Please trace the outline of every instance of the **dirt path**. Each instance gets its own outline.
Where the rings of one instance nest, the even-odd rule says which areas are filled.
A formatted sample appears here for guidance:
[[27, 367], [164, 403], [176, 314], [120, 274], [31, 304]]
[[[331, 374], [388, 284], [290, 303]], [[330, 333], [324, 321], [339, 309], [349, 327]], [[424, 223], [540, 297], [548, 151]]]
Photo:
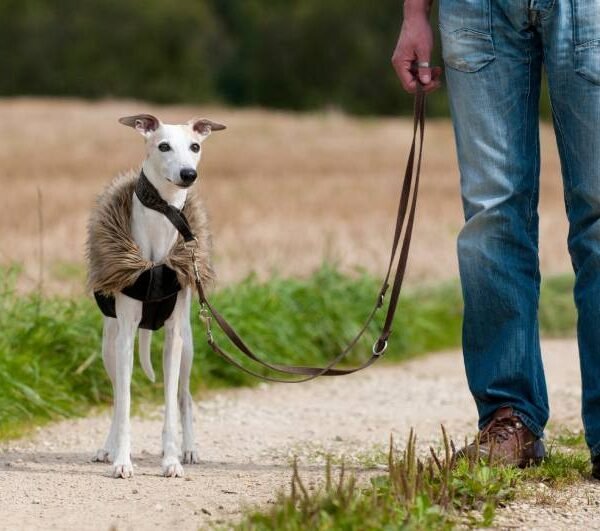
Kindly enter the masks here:
[[[298, 454], [309, 482], [320, 478], [324, 453], [352, 455], [386, 445], [391, 431], [399, 442], [404, 440], [411, 426], [416, 427], [422, 448], [439, 440], [439, 424], [443, 422], [457, 441], [474, 432], [476, 414], [466, 387], [460, 353], [451, 352], [422, 358], [400, 366], [379, 367], [349, 378], [319, 381], [297, 386], [266, 386], [256, 389], [220, 393], [196, 405], [197, 435], [203, 460], [199, 466], [187, 465], [185, 479], [165, 479], [160, 476], [161, 411], [154, 409], [133, 420], [133, 436], [135, 477], [130, 480], [112, 480], [109, 465], [90, 463], [90, 457], [102, 442], [109, 425], [108, 415], [63, 422], [39, 430], [33, 438], [6, 444], [0, 451], [0, 529], [145, 529], [195, 529], [210, 521], [226, 521], [237, 516], [244, 505], [270, 502], [280, 487], [288, 485], [290, 456]], [[574, 341], [545, 342], [544, 353], [553, 413], [551, 425], [579, 429], [579, 371]], [[515, 526], [564, 528], [583, 525], [600, 527], [600, 520], [593, 520], [600, 498], [600, 488], [589, 482], [568, 493], [556, 507], [529, 505], [518, 513], [501, 515], [502, 521]]]

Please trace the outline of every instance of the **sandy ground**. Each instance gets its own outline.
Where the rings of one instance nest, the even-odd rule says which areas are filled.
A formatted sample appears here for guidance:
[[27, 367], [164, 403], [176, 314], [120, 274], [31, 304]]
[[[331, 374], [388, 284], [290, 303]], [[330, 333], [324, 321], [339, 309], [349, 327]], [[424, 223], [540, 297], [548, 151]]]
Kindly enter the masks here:
[[[323, 454], [353, 456], [386, 446], [391, 432], [399, 443], [404, 442], [411, 426], [417, 429], [421, 451], [426, 452], [428, 444], [439, 444], [439, 423], [444, 423], [456, 441], [474, 432], [476, 414], [466, 386], [460, 353], [450, 352], [428, 356], [399, 366], [381, 366], [344, 379], [322, 380], [297, 386], [265, 385], [258, 388], [219, 393], [196, 402], [197, 438], [202, 456], [201, 465], [188, 465], [184, 479], [165, 479], [160, 476], [161, 411], [154, 407], [133, 420], [135, 478], [128, 480], [111, 479], [109, 465], [90, 463], [90, 457], [102, 442], [110, 421], [107, 414], [55, 424], [38, 430], [34, 437], [6, 443], [0, 452], [0, 529], [17, 529], [196, 529], [209, 523], [234, 521], [246, 505], [268, 505], [279, 489], [289, 484], [291, 456], [299, 455], [303, 477], [313, 484], [322, 477]], [[565, 529], [600, 527], [597, 507], [600, 503], [600, 484], [589, 482], [558, 494], [559, 503], [552, 507], [532, 501], [501, 512], [500, 521], [508, 527]], [[551, 429], [579, 429], [580, 380], [575, 341], [568, 340], [545, 342], [543, 348], [552, 408]]]

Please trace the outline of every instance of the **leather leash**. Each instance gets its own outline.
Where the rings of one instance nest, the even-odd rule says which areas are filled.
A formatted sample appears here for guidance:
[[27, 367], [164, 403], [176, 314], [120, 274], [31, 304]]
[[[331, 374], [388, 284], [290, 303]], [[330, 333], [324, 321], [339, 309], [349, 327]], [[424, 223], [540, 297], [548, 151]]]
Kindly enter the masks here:
[[[377, 361], [386, 351], [405, 274], [415, 218], [422, 157], [425, 121], [425, 94], [418, 82], [414, 105], [413, 134], [411, 146], [407, 162], [397, 214], [394, 236], [388, 268], [375, 304], [364, 324], [356, 335], [342, 351], [329, 363], [324, 367], [292, 366], [267, 362], [256, 355], [246, 344], [237, 332], [208, 300], [196, 264], [196, 239], [192, 232], [187, 220], [181, 211], [165, 202], [142, 172], [135, 192], [144, 206], [161, 212], [169, 219], [184, 239], [186, 246], [190, 251], [195, 273], [195, 282], [200, 308], [200, 318], [205, 323], [208, 343], [212, 350], [229, 363], [248, 374], [266, 381], [284, 383], [300, 383], [309, 381], [321, 376], [341, 376], [351, 374], [367, 368]], [[371, 357], [359, 366], [347, 369], [335, 368], [356, 345], [367, 330], [377, 312], [383, 305], [388, 288], [395, 260], [400, 249], [385, 320], [380, 334], [373, 346]], [[280, 373], [305, 377], [292, 380], [263, 375], [245, 367], [230, 354], [217, 344], [212, 333], [212, 319], [214, 319], [223, 332], [235, 347], [249, 359], [267, 369]]]

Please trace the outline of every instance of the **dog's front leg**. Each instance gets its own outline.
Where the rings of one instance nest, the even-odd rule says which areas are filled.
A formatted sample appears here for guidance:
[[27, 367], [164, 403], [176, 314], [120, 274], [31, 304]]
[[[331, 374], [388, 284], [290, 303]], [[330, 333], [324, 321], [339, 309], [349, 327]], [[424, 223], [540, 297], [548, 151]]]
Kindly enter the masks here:
[[182, 333], [182, 318], [184, 317], [185, 295], [179, 292], [176, 305], [172, 315], [165, 324], [165, 342], [163, 356], [165, 406], [164, 425], [162, 435], [163, 450], [162, 469], [163, 475], [167, 477], [183, 477], [183, 468], [179, 460], [177, 440], [178, 402], [177, 398], [183, 342]]
[[183, 344], [178, 397], [181, 419], [183, 437], [182, 446], [182, 463], [198, 464], [200, 461], [199, 453], [195, 443], [193, 424], [193, 400], [189, 389], [190, 385], [190, 378], [193, 360], [193, 341], [190, 317], [191, 293], [191, 288], [187, 287], [183, 293], [185, 297], [184, 316], [181, 323]]
[[116, 309], [118, 324], [118, 328], [116, 344], [116, 369], [114, 405], [114, 433], [115, 453], [113, 465], [113, 477], [129, 478], [133, 476], [133, 469], [131, 461], [131, 437], [130, 418], [131, 396], [130, 390], [133, 365], [133, 353], [135, 334], [141, 318], [142, 308], [142, 303], [119, 293], [116, 297]]

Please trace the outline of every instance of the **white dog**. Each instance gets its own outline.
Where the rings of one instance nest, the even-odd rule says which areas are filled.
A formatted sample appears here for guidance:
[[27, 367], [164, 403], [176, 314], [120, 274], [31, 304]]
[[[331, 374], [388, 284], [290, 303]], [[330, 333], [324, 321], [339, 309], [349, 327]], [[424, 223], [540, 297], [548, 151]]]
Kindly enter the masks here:
[[[165, 322], [165, 343], [163, 359], [165, 399], [164, 425], [162, 435], [162, 473], [168, 477], [182, 477], [183, 469], [180, 460], [184, 463], [199, 463], [199, 454], [194, 440], [192, 406], [189, 384], [193, 353], [190, 311], [192, 288], [189, 283], [177, 293], [173, 311]], [[142, 174], [165, 202], [182, 211], [191, 186], [197, 180], [197, 169], [202, 153], [201, 145], [211, 132], [226, 128], [208, 120], [191, 121], [182, 125], [163, 124], [152, 115], [139, 115], [119, 119], [122, 124], [135, 128], [145, 139], [146, 157], [142, 166]], [[113, 463], [113, 477], [127, 478], [132, 476], [130, 414], [130, 392], [135, 334], [142, 318], [143, 302], [119, 292], [114, 294], [114, 311], [117, 318], [105, 317], [103, 335], [103, 360], [113, 386], [114, 396], [114, 410], [110, 432], [102, 449], [98, 450], [95, 460]], [[132, 195], [130, 227], [131, 235], [143, 258], [155, 264], [163, 264], [178, 241], [178, 231], [164, 214], [143, 205], [137, 194]], [[140, 355], [144, 369], [150, 377], [154, 376], [149, 359], [149, 347], [150, 331], [140, 329]], [[177, 423], [180, 410], [183, 435], [181, 453], [177, 443]]]

